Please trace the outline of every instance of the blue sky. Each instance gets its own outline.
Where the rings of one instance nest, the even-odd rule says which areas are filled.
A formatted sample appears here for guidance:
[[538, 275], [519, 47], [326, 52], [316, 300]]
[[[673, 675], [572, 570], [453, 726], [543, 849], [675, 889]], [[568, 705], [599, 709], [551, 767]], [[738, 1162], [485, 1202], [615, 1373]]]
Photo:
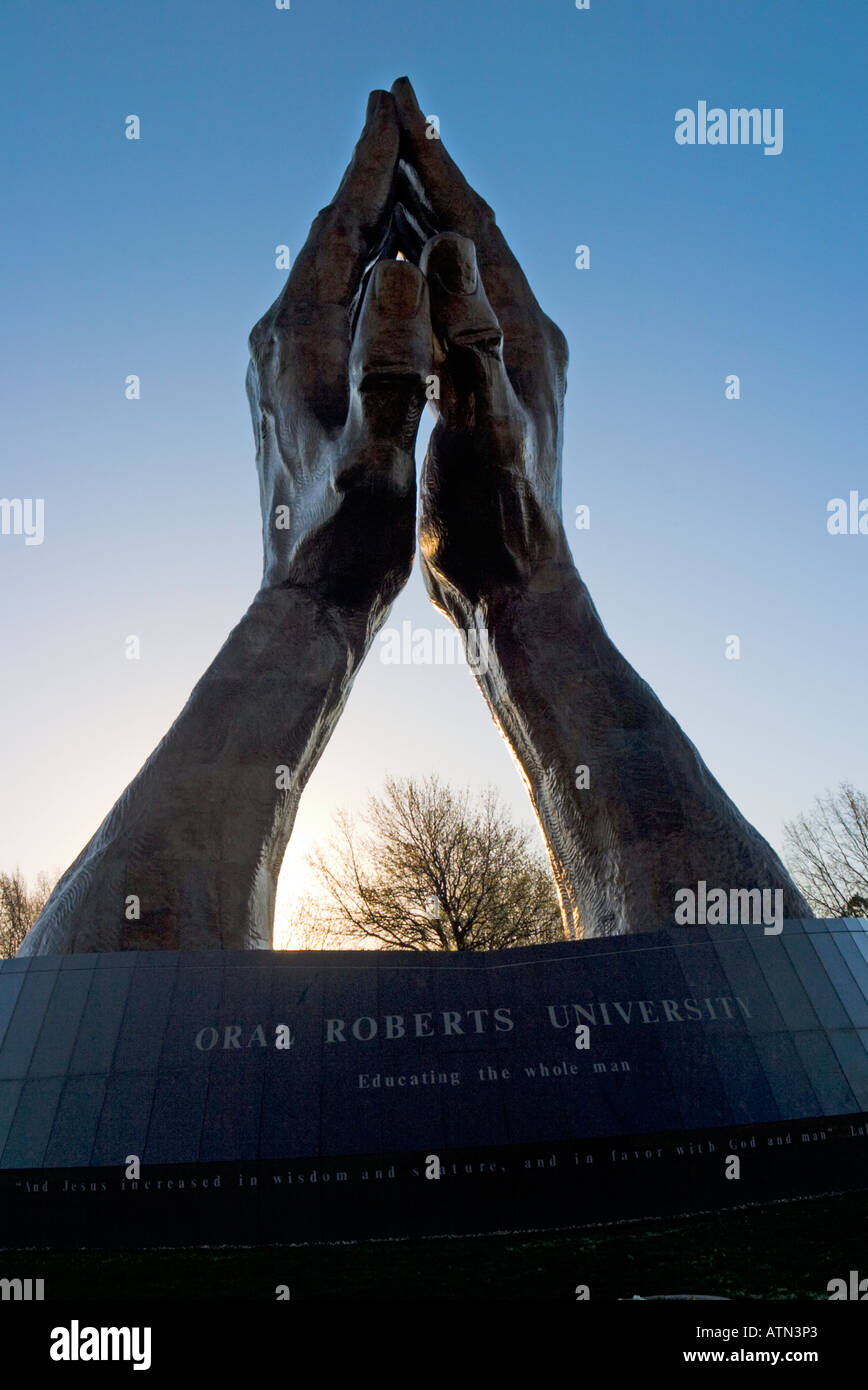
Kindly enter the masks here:
[[[868, 536], [829, 536], [828, 499], [868, 493], [865, 453], [864, 57], [868, 25], [861, 3], [596, 0], [583, 12], [570, 0], [438, 0], [438, 4], [299, 0], [278, 12], [272, 0], [32, 6], [19, 0], [3, 14], [0, 100], [6, 156], [2, 497], [45, 498], [45, 542], [0, 535], [3, 758], [0, 867], [60, 870], [73, 858], [164, 732], [256, 590], [262, 568], [258, 495], [244, 383], [247, 332], [281, 288], [274, 246], [301, 247], [314, 214], [331, 198], [361, 126], [367, 93], [407, 72], [456, 160], [494, 210], [539, 299], [571, 344], [563, 498], [568, 527], [578, 504], [591, 506], [591, 530], [570, 530], [576, 560], [612, 638], [678, 719], [741, 810], [780, 848], [782, 823], [843, 777], [867, 787], [865, 604]], [[289, 896], [303, 883], [302, 855], [338, 806], [359, 806], [385, 775], [436, 771], [452, 783], [495, 784], [521, 817], [530, 813], [516, 770], [467, 669], [382, 665], [376, 645], [359, 676], [344, 717], [306, 792], [283, 880]], [[783, 152], [769, 158], [758, 146], [678, 146], [674, 112], [702, 100], [719, 107], [782, 108]], [[441, 626], [415, 572], [389, 621]], [[127, 374], [141, 376], [141, 400], [124, 399]], [[128, 114], [141, 117], [141, 140], [123, 138]], [[742, 398], [726, 400], [724, 378], [738, 373]], [[728, 635], [741, 637], [741, 660], [724, 658]], [[576, 244], [590, 246], [590, 269], [575, 269]], [[141, 660], [125, 659], [127, 635], [140, 636]]]

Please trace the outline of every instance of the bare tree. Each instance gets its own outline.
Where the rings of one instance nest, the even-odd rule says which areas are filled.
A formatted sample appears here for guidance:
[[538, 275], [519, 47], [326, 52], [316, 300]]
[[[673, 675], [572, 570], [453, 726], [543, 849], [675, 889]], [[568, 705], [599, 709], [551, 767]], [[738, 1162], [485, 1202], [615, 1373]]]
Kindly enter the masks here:
[[785, 825], [784, 834], [788, 864], [795, 879], [814, 910], [826, 917], [868, 916], [868, 796], [845, 781], [835, 790], [815, 799], [813, 809]]
[[531, 830], [513, 823], [491, 788], [474, 804], [468, 791], [457, 791], [432, 778], [387, 779], [383, 796], [372, 796], [359, 826], [344, 812], [336, 816], [337, 832], [327, 849], [316, 847], [309, 860], [326, 895], [332, 928], [347, 944], [418, 950], [488, 950], [563, 940], [564, 932], [554, 881], [545, 857], [533, 847]]
[[282, 930], [276, 934], [275, 948], [287, 950], [330, 950], [341, 949], [345, 944], [335, 922], [331, 903], [319, 896], [309, 893], [292, 903]]
[[0, 872], [0, 958], [10, 958], [15, 955], [23, 940], [45, 905], [53, 889], [53, 881], [44, 873], [38, 874], [31, 889], [17, 867], [12, 873]]

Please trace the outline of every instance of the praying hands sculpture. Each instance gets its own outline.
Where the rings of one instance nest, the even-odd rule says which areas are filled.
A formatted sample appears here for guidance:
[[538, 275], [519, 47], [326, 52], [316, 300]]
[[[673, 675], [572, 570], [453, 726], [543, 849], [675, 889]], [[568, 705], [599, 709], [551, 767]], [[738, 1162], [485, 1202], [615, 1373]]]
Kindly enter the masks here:
[[[475, 678], [521, 766], [549, 848], [569, 937], [657, 930], [674, 922], [677, 891], [703, 881], [733, 889], [780, 890], [785, 917], [812, 915], [772, 849], [729, 800], [679, 726], [609, 640], [572, 559], [561, 517], [561, 460], [567, 347], [561, 331], [543, 314], [488, 205], [471, 189], [424, 117], [406, 78], [371, 95], [363, 133], [333, 201], [318, 214], [281, 295], [251, 332], [248, 392], [257, 451], [265, 550], [263, 585], [169, 731], [59, 883], [19, 954], [142, 949], [245, 949], [271, 946], [276, 882], [303, 789], [337, 722], [359, 666], [413, 567], [416, 511], [414, 444], [427, 394], [439, 414], [421, 476], [420, 557], [432, 601], [464, 632], [486, 632], [489, 660]], [[588, 767], [588, 786], [575, 787], [576, 765]]]

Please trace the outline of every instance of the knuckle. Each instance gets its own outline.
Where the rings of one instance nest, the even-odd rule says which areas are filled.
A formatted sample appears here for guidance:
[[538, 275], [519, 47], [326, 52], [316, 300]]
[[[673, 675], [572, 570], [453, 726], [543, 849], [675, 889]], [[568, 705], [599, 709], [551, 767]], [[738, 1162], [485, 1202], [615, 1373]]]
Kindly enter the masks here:
[[476, 212], [477, 219], [482, 227], [489, 230], [496, 225], [496, 216], [492, 207], [483, 198], [478, 198], [478, 204]]
[[362, 236], [357, 216], [341, 203], [333, 203], [321, 211], [316, 220], [319, 225], [317, 230], [325, 235], [331, 251], [355, 253], [362, 248]]
[[248, 337], [248, 347], [252, 359], [257, 360], [261, 358], [266, 347], [272, 341], [272, 328], [270, 314], [266, 314], [253, 326]]
[[560, 372], [565, 373], [569, 364], [569, 349], [566, 337], [557, 325], [547, 318], [546, 323], [546, 338], [549, 352], [554, 361], [555, 365]]

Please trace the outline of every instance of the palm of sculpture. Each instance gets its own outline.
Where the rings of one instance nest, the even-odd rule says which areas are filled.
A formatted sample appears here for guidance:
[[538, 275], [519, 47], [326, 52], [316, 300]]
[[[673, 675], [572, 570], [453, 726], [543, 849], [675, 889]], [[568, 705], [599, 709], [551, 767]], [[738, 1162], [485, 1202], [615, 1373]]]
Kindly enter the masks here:
[[[521, 765], [548, 844], [569, 935], [598, 935], [656, 929], [672, 922], [675, 890], [703, 879], [729, 887], [782, 889], [786, 916], [811, 915], [776, 855], [730, 802], [679, 727], [609, 640], [572, 561], [560, 514], [562, 429], [567, 353], [563, 335], [543, 314], [485, 203], [469, 187], [439, 141], [430, 139], [409, 82], [402, 78], [390, 93], [372, 93], [364, 132], [335, 200], [319, 214], [282, 294], [252, 332], [248, 391], [257, 446], [265, 545], [264, 585], [168, 734], [60, 883], [21, 952], [269, 945], [277, 877], [303, 788], [341, 713], [356, 671], [412, 567], [415, 506], [414, 444], [428, 376], [439, 379], [438, 415], [421, 479], [420, 549], [425, 583], [434, 602], [462, 629], [486, 628], [491, 660], [477, 681]], [[575, 764], [589, 767], [590, 786], [575, 788]], [[388, 259], [399, 247], [408, 263]], [[141, 916], [128, 916], [131, 896]]]

